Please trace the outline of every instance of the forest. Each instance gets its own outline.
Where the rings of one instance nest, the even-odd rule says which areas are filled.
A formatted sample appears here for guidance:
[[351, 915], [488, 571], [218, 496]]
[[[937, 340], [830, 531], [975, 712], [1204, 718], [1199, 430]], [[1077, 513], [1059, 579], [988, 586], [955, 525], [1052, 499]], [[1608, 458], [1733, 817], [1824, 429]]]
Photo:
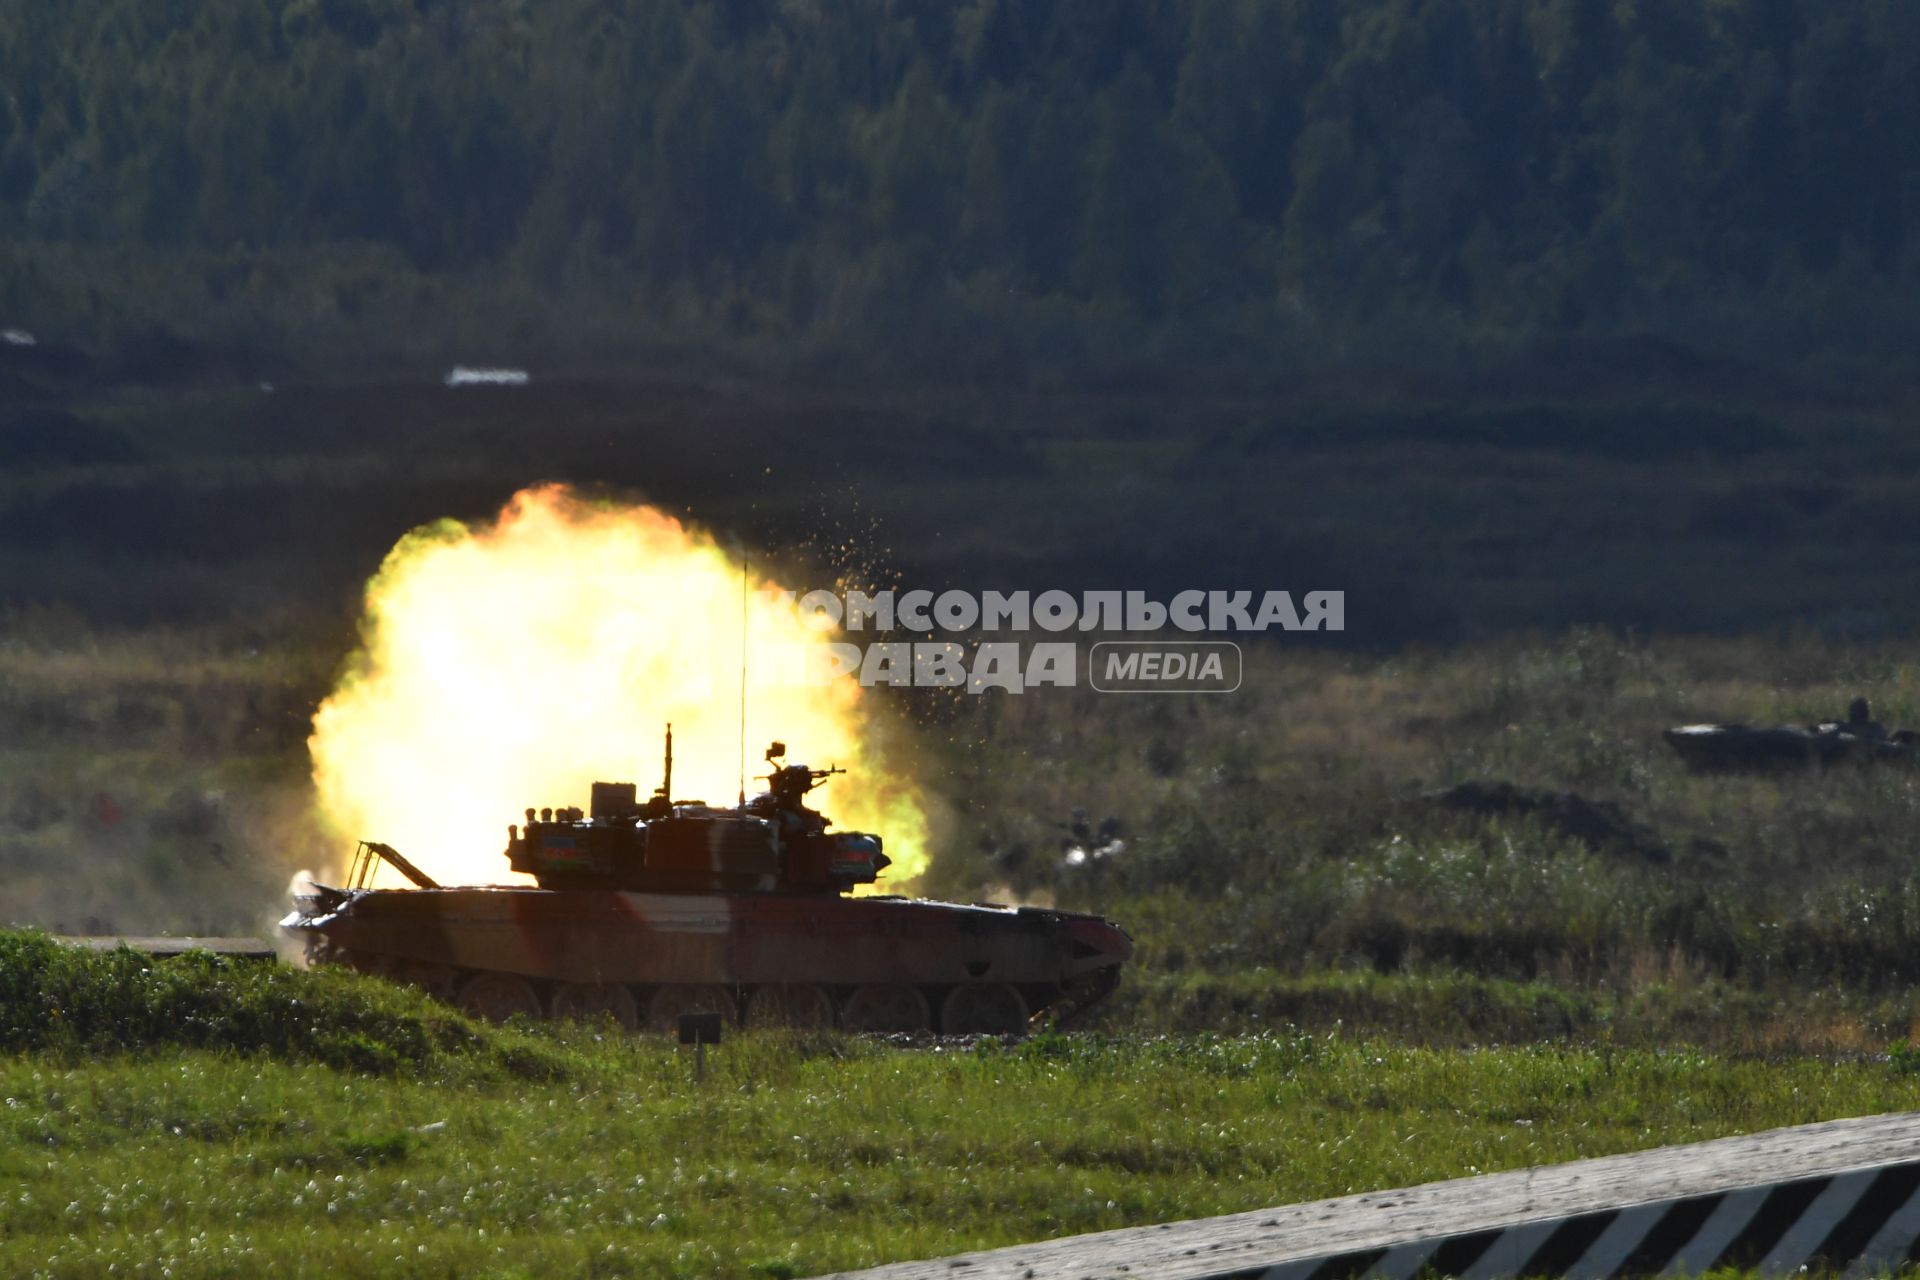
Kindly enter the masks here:
[[1269, 386], [1316, 370], [1474, 368], [1632, 336], [1668, 365], [1702, 360], [1896, 381], [1920, 291], [1920, 133], [1910, 126], [1920, 62], [1920, 7], [1886, 0], [818, 0], [76, 0], [0, 6], [0, 323], [119, 358], [112, 371], [142, 376], [156, 336], [246, 353], [245, 368], [337, 369], [462, 353], [603, 372], [690, 350], [778, 370], [1009, 383], [1228, 376]]

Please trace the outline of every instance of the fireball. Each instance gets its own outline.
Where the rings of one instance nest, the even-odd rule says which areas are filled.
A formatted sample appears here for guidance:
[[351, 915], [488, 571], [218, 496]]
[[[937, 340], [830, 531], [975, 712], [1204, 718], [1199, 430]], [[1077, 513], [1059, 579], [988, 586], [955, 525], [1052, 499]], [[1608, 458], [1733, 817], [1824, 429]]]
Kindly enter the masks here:
[[360, 649], [315, 717], [309, 743], [318, 806], [326, 823], [342, 837], [385, 840], [442, 884], [528, 883], [505, 866], [506, 827], [528, 807], [585, 806], [593, 781], [638, 781], [642, 795], [659, 783], [663, 727], [673, 727], [675, 797], [732, 805], [740, 789], [744, 740], [747, 793], [768, 742], [789, 743], [789, 760], [848, 769], [816, 791], [813, 803], [842, 829], [864, 829], [884, 836], [894, 883], [915, 878], [926, 865], [926, 820], [915, 787], [897, 760], [873, 758], [874, 720], [854, 679], [827, 676], [826, 635], [775, 582], [754, 574], [708, 536], [651, 507], [588, 502], [560, 486], [517, 493], [491, 524], [474, 528], [449, 520], [415, 530], [396, 544], [367, 588]]

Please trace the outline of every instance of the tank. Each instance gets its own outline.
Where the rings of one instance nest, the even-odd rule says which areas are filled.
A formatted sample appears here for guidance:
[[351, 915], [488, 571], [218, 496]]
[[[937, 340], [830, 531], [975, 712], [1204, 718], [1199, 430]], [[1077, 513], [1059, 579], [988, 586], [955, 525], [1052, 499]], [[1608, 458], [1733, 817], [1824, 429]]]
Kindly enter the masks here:
[[1911, 763], [1920, 758], [1920, 736], [1908, 728], [1890, 732], [1873, 718], [1866, 698], [1855, 698], [1844, 721], [1825, 721], [1810, 725], [1749, 726], [1742, 724], [1692, 724], [1665, 729], [1663, 737], [1693, 771], [1701, 772], [1764, 772], [1854, 761], [1898, 760]]
[[[525, 810], [524, 823], [509, 826], [505, 858], [538, 886], [439, 886], [390, 845], [362, 841], [344, 887], [312, 885], [280, 926], [304, 943], [309, 963], [344, 965], [412, 984], [489, 1019], [610, 1017], [625, 1028], [671, 1031], [685, 1014], [717, 1014], [734, 1023], [953, 1034], [1020, 1034], [1041, 1018], [1065, 1023], [1111, 992], [1133, 947], [1124, 930], [1098, 916], [1032, 908], [850, 894], [876, 881], [889, 863], [880, 834], [832, 830], [829, 818], [805, 804], [808, 793], [835, 770], [785, 763], [782, 743], [768, 748], [767, 791], [728, 808], [671, 798], [672, 734], [668, 728], [664, 784], [643, 803], [632, 783], [594, 783], [590, 809]], [[384, 860], [413, 884], [411, 889], [370, 888], [374, 867]]]

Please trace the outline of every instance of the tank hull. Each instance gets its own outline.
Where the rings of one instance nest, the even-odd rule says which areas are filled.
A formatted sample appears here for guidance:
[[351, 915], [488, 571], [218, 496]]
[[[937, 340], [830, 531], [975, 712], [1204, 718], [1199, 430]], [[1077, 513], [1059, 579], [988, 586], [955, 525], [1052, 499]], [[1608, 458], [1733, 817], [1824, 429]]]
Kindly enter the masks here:
[[1703, 724], [1679, 726], [1663, 730], [1663, 737], [1691, 769], [1700, 772], [1765, 772], [1843, 763], [1893, 760], [1912, 763], [1920, 759], [1914, 734], [1906, 729], [1894, 735], [1854, 732], [1845, 724], [1831, 723], [1804, 727], [1791, 725], [1755, 727], [1738, 724]]
[[798, 987], [821, 993], [835, 1020], [846, 1021], [847, 1003], [860, 993], [859, 1010], [891, 994], [910, 1022], [917, 994], [931, 1029], [959, 1030], [943, 1012], [958, 989], [960, 1004], [976, 1009], [986, 988], [995, 990], [999, 1024], [1012, 1021], [1006, 990], [1017, 992], [1027, 1016], [1077, 1014], [1110, 990], [1133, 947], [1125, 932], [1099, 917], [1043, 910], [883, 897], [851, 898], [813, 894], [670, 894], [612, 890], [475, 887], [404, 890], [319, 891], [281, 924], [291, 935], [306, 939], [310, 961], [346, 964], [418, 983], [459, 1001], [481, 975], [505, 975], [523, 986], [544, 1016], [581, 990], [598, 990], [643, 1013], [675, 990], [725, 990], [737, 1004], [727, 1012], [750, 1021], [755, 992]]

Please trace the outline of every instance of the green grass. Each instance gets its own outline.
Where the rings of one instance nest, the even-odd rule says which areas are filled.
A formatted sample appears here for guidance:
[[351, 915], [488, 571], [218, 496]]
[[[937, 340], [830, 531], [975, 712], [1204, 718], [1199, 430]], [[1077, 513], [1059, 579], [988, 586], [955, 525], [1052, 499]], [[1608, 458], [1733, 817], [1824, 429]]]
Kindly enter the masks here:
[[[1920, 685], [1906, 650], [1795, 636], [1664, 640], [1589, 631], [1380, 658], [1252, 650], [1245, 685], [1232, 697], [1183, 704], [1064, 691], [969, 706], [940, 742], [933, 794], [956, 798], [931, 886], [938, 894], [1032, 901], [1100, 911], [1125, 924], [1138, 943], [1131, 981], [1103, 1015], [1112, 1030], [1188, 1031], [1259, 1027], [1278, 1019], [1448, 1043], [1516, 1042], [1545, 1036], [1744, 1049], [1858, 1049], [1907, 1034], [1920, 999], [1920, 771], [1901, 765], [1730, 777], [1691, 774], [1659, 736], [1663, 725], [1708, 719], [1805, 722], [1835, 715], [1858, 693], [1892, 726], [1920, 724]], [[1502, 781], [1614, 805], [1657, 849], [1587, 846], [1535, 818], [1477, 818], [1442, 810], [1429, 795], [1464, 780]], [[1116, 822], [1125, 847], [1095, 866], [1063, 866], [1076, 812], [1089, 827]]]
[[1452, 970], [1386, 973], [1351, 970], [1290, 975], [1254, 968], [1234, 971], [1136, 972], [1096, 1017], [1097, 1024], [1137, 1034], [1204, 1034], [1215, 1029], [1302, 1026], [1434, 1047], [1546, 1044], [1625, 1048], [1697, 1047], [1734, 1055], [1856, 1054], [1907, 1041], [1915, 1028], [1916, 1005], [1908, 995], [1835, 987], [1763, 991], [1720, 980], [1685, 982], [1647, 981], [1630, 989], [1591, 988], [1545, 980], [1518, 981]]
[[[64, 952], [31, 935], [0, 934], [0, 1170], [0, 1273], [131, 1274], [795, 1275], [1088, 1230], [1220, 1212], [1920, 1104], [1920, 1073], [1906, 1041], [1920, 1000], [1919, 773], [1892, 768], [1739, 779], [1689, 775], [1658, 739], [1661, 724], [1696, 718], [1813, 720], [1864, 692], [1892, 724], [1920, 723], [1920, 678], [1905, 651], [1810, 636], [1674, 641], [1585, 632], [1389, 657], [1256, 651], [1241, 695], [1186, 704], [1052, 693], [944, 706], [938, 731], [922, 728], [924, 782], [944, 804], [934, 890], [962, 898], [1011, 896], [1106, 912], [1132, 930], [1140, 951], [1092, 1036], [976, 1050], [903, 1050], [831, 1037], [729, 1039], [698, 1086], [686, 1057], [659, 1042], [478, 1025], [428, 1000], [352, 974]], [[289, 851], [264, 835], [298, 788], [302, 700], [326, 664], [297, 653], [252, 668], [243, 643], [128, 636], [97, 645], [61, 638], [0, 647], [0, 715], [14, 731], [0, 801], [13, 919], [48, 909], [23, 882], [121, 905], [125, 922], [211, 919], [256, 928], [276, 905]], [[1480, 821], [1435, 811], [1425, 793], [1470, 778], [1498, 778], [1614, 803], [1671, 848], [1667, 863], [1581, 845], [1530, 820]], [[1126, 849], [1096, 868], [1061, 866], [1075, 812], [1122, 819]], [[229, 798], [211, 814], [170, 805], [216, 782]], [[226, 867], [194, 862], [212, 839], [257, 856]], [[92, 794], [110, 784], [126, 819], [103, 825]], [[213, 714], [236, 690], [258, 710]]]
[[[195, 956], [169, 960], [69, 950], [31, 933], [0, 933], [0, 1274], [303, 1274], [703, 1276], [801, 1275], [1108, 1228], [1214, 1214], [1845, 1116], [1920, 1107], [1920, 1055], [1910, 1048], [1850, 1056], [1720, 1054], [1556, 1042], [1488, 1049], [1444, 1048], [1281, 1026], [1251, 1037], [1071, 1035], [906, 1048], [826, 1034], [740, 1033], [711, 1051], [705, 1080], [677, 1046], [600, 1027], [489, 1027], [373, 978]], [[1294, 992], [1324, 1001], [1406, 1003], [1425, 1027], [1437, 1009], [1527, 1011], [1544, 1037], [1577, 1006], [1549, 988], [1356, 977]], [[1142, 983], [1135, 1002], [1271, 993], [1272, 975], [1249, 973], [1215, 984]]]
[[[1111, 915], [1139, 942], [1129, 984], [1103, 1014], [1107, 1030], [1165, 1032], [1256, 1030], [1280, 1020], [1443, 1043], [1515, 1042], [1562, 1035], [1626, 1044], [1855, 1051], [1908, 1033], [1920, 996], [1920, 770], [1850, 767], [1763, 777], [1694, 776], [1659, 738], [1662, 725], [1697, 719], [1801, 722], [1835, 714], [1864, 693], [1889, 725], [1920, 725], [1920, 676], [1903, 647], [1794, 636], [1669, 640], [1584, 631], [1388, 657], [1251, 649], [1246, 684], [1230, 699], [1126, 699], [1073, 690], [911, 705], [895, 700], [924, 791], [934, 803], [935, 871], [919, 888], [943, 897], [1051, 903]], [[303, 745], [309, 707], [327, 685], [320, 649], [252, 656], [240, 633], [48, 634], [48, 619], [0, 648], [0, 724], [10, 729], [0, 777], [0, 919], [74, 932], [263, 932], [282, 910], [290, 872], [339, 859], [308, 811]], [[1437, 810], [1427, 793], [1466, 780], [1501, 780], [1612, 804], [1670, 854], [1661, 862], [1621, 848], [1590, 849], [1530, 819], [1483, 820]], [[1126, 848], [1099, 867], [1062, 867], [1076, 812], [1092, 827], [1117, 818]]]
[[383, 1078], [269, 1057], [175, 1049], [91, 1061], [32, 1055], [0, 1060], [0, 1268], [69, 1277], [121, 1272], [191, 1276], [316, 1274], [696, 1276], [811, 1273], [1070, 1233], [1224, 1212], [1920, 1104], [1920, 1080], [1903, 1061], [1737, 1060], [1682, 1053], [1527, 1048], [1477, 1052], [1431, 1050], [1294, 1033], [1230, 1040], [1043, 1039], [1015, 1049], [903, 1050], [824, 1037], [742, 1036], [718, 1047], [700, 1084], [688, 1056], [662, 1043], [575, 1033], [547, 1041], [565, 1078], [543, 1082], [432, 1072]]
[[67, 1058], [181, 1047], [322, 1063], [365, 1073], [457, 1075], [502, 1070], [526, 1078], [543, 1078], [562, 1069], [540, 1042], [481, 1026], [415, 992], [334, 968], [310, 972], [278, 964], [193, 953], [159, 960], [129, 950], [95, 951], [68, 947], [34, 932], [0, 930], [0, 1051], [50, 1053]]

